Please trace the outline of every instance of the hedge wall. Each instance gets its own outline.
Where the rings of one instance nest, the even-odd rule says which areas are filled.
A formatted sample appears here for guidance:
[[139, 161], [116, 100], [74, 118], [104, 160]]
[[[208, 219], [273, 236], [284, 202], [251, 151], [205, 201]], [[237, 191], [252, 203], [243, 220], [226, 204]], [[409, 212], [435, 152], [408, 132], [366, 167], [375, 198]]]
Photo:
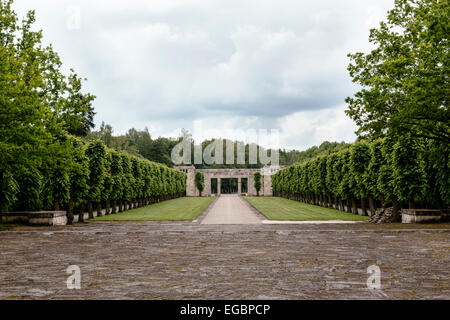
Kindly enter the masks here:
[[59, 152], [55, 154], [55, 158], [45, 163], [39, 168], [32, 167], [16, 175], [12, 172], [6, 170], [1, 176], [1, 211], [12, 211], [67, 210], [69, 221], [73, 222], [73, 212], [78, 213], [81, 221], [86, 208], [92, 218], [94, 206], [100, 216], [104, 210], [108, 214], [145, 205], [152, 203], [184, 196], [186, 188], [186, 174], [148, 160], [106, 148], [103, 142], [98, 140], [87, 143], [80, 139], [68, 135], [59, 146]]
[[272, 183], [275, 195], [309, 203], [356, 213], [359, 207], [364, 215], [369, 208], [372, 213], [379, 207], [393, 206], [396, 210], [402, 207], [443, 208], [448, 208], [450, 204], [450, 181], [449, 168], [450, 164], [449, 147], [435, 142], [422, 139], [412, 138], [406, 134], [396, 142], [385, 138], [371, 142], [359, 141], [347, 149], [329, 155], [316, 158], [304, 163], [295, 164], [280, 171], [272, 176]]

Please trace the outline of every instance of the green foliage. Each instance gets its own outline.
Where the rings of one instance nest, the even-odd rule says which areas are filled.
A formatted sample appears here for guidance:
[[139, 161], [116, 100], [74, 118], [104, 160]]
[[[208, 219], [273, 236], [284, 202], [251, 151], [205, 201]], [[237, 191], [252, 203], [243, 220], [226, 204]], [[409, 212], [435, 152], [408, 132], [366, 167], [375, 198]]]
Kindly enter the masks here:
[[346, 100], [349, 105], [347, 113], [359, 127], [359, 134], [377, 138], [387, 135], [400, 136], [409, 131], [414, 137], [422, 137], [448, 144], [450, 140], [450, 113], [448, 108], [449, 84], [448, 0], [396, 0], [394, 8], [388, 14], [387, 21], [381, 22], [379, 28], [371, 30], [369, 41], [377, 47], [368, 54], [358, 53], [349, 55], [352, 61], [348, 68], [353, 81], [363, 88], [352, 97]]
[[86, 155], [89, 160], [89, 182], [88, 180], [89, 188], [89, 199], [94, 202], [98, 202], [101, 201], [102, 193], [104, 189], [104, 181], [107, 175], [106, 168], [106, 149], [102, 141], [97, 140], [89, 143], [86, 149]]
[[43, 182], [43, 178], [40, 172], [35, 169], [31, 170], [23, 173], [15, 178], [19, 187], [19, 191], [17, 195], [17, 200], [14, 204], [13, 209], [16, 211], [39, 211], [42, 207], [42, 202], [41, 195]]
[[366, 176], [371, 158], [370, 144], [364, 141], [359, 141], [354, 144], [351, 148], [350, 165], [350, 169], [356, 183], [355, 196], [364, 198], [368, 196], [368, 188], [366, 178]]
[[337, 152], [350, 147], [350, 144], [343, 142], [340, 143], [336, 142], [331, 142], [325, 141], [319, 146], [315, 146], [308, 149], [304, 151], [299, 152], [297, 161], [301, 163], [314, 159], [320, 156], [326, 156]]
[[204, 174], [200, 172], [196, 172], [195, 177], [195, 185], [198, 190], [199, 190], [200, 196], [203, 191], [205, 186], [204, 179]]
[[259, 193], [262, 187], [261, 177], [261, 173], [257, 172], [254, 175], [254, 186], [256, 190], [258, 195], [259, 195]]
[[427, 178], [425, 170], [425, 163], [423, 159], [424, 149], [424, 145], [420, 142], [411, 138], [410, 134], [404, 134], [393, 147], [393, 156], [392, 154], [394, 192], [398, 195], [399, 200], [408, 201], [423, 201], [427, 190]]
[[19, 192], [19, 185], [10, 172], [2, 172], [0, 175], [1, 190], [0, 197], [0, 212], [4, 212], [8, 211], [13, 204], [17, 201], [17, 196]]
[[114, 186], [114, 182], [111, 171], [112, 159], [112, 153], [107, 150], [105, 157], [104, 165], [105, 173], [101, 198], [102, 202], [103, 201], [109, 200], [111, 198], [111, 194]]
[[275, 194], [307, 201], [313, 203], [313, 194], [316, 198], [327, 194], [344, 200], [355, 198], [369, 198], [383, 201], [387, 206], [398, 200], [400, 205], [405, 206], [415, 202], [424, 207], [431, 208], [447, 208], [450, 201], [449, 156], [450, 150], [448, 146], [437, 143], [433, 140], [419, 139], [406, 134], [397, 141], [386, 138], [376, 140], [372, 142], [360, 141], [348, 148], [332, 154], [315, 158], [306, 162], [296, 164], [279, 171], [272, 176], [272, 184]]
[[[93, 126], [94, 111], [92, 105], [95, 96], [83, 92], [83, 81], [72, 69], [68, 77], [61, 72], [62, 64], [58, 55], [51, 46], [43, 46], [42, 31], [32, 31], [36, 16], [33, 11], [28, 12], [21, 23], [12, 8], [13, 0], [0, 0], [0, 210], [45, 210], [53, 208], [67, 207], [69, 203], [78, 206], [89, 200], [96, 202], [112, 199], [117, 200], [129, 200], [151, 195], [160, 199], [177, 194], [181, 195], [186, 188], [185, 174], [128, 154], [120, 154], [107, 150], [102, 141], [93, 138], [89, 144], [73, 136], [86, 136]], [[147, 138], [143, 134], [142, 142]], [[140, 148], [145, 144], [138, 144]]]
[[73, 162], [70, 171], [69, 175], [70, 187], [70, 196], [75, 207], [79, 205], [88, 198], [89, 186], [88, 187], [89, 171], [89, 160], [85, 154], [84, 145], [82, 141], [76, 138], [72, 138], [72, 146], [73, 144], [72, 155]]
[[384, 201], [389, 203], [395, 200], [396, 196], [394, 193], [393, 168], [392, 157], [392, 150], [394, 142], [391, 139], [385, 138], [382, 141], [381, 153], [382, 155], [382, 160], [378, 176], [377, 184], [377, 188], [379, 189]]
[[118, 200], [122, 199], [122, 197], [124, 190], [124, 179], [122, 161], [122, 155], [115, 151], [111, 151], [111, 165], [110, 167], [113, 184], [113, 186], [111, 194], [111, 199], [114, 200]]
[[381, 192], [378, 186], [378, 178], [383, 161], [382, 149], [383, 143], [383, 139], [379, 139], [370, 144], [370, 158], [367, 169], [363, 177], [365, 186], [366, 185], [368, 193], [376, 199], [380, 198]]

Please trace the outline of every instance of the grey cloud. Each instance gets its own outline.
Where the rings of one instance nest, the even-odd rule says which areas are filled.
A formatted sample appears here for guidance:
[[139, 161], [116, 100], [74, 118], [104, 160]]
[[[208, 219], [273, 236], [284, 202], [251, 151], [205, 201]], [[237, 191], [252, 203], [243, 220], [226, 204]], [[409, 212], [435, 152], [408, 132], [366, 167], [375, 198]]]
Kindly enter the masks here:
[[[279, 124], [279, 120], [303, 111], [318, 111], [341, 106], [346, 96], [351, 95], [355, 88], [348, 77], [346, 53], [367, 49], [367, 39], [370, 25], [383, 17], [395, 0], [244, 1], [240, 0], [220, 1], [124, 1], [50, 0], [35, 1], [17, 0], [16, 5], [21, 12], [33, 8], [37, 10], [39, 27], [43, 28], [45, 39], [53, 43], [67, 67], [73, 67], [83, 76], [88, 78], [87, 88], [98, 97], [95, 103], [98, 124], [104, 120], [121, 129], [155, 123], [158, 131], [154, 135], [164, 134], [189, 125], [196, 119], [210, 117], [220, 120], [232, 117], [258, 117], [261, 123]], [[68, 30], [65, 26], [68, 6], [80, 6], [82, 26], [80, 30]]]

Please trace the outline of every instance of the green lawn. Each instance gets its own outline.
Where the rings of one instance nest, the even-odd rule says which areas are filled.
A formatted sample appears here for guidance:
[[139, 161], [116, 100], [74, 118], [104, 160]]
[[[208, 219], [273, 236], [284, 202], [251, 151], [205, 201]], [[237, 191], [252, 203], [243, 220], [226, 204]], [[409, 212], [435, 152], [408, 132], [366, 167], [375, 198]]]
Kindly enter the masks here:
[[0, 231], [5, 231], [13, 228], [11, 227], [13, 226], [6, 225], [0, 225]]
[[277, 197], [246, 197], [247, 200], [270, 220], [293, 221], [327, 221], [332, 220], [355, 221], [363, 221], [368, 220], [368, 217], [361, 216], [343, 212], [336, 210], [312, 205]]
[[215, 199], [206, 197], [204, 198], [180, 198], [163, 202], [140, 208], [131, 210], [125, 212], [99, 217], [95, 218], [94, 221], [188, 221], [193, 220]]

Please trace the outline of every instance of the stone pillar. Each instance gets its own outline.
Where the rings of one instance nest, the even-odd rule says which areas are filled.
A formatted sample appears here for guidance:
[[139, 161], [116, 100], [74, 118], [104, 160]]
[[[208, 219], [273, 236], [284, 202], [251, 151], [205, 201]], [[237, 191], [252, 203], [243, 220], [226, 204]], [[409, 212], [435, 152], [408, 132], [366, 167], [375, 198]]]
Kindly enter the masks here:
[[209, 176], [205, 176], [205, 188], [204, 193], [203, 191], [204, 196], [211, 196], [212, 192], [211, 187], [211, 177]]
[[221, 178], [217, 178], [217, 191], [218, 195], [221, 195]]
[[256, 190], [254, 186], [254, 178], [253, 173], [250, 173], [249, 177], [248, 178], [248, 195], [251, 196], [256, 196]]
[[242, 182], [240, 176], [238, 179], [238, 195], [241, 195], [242, 193], [241, 189], [242, 185]]

